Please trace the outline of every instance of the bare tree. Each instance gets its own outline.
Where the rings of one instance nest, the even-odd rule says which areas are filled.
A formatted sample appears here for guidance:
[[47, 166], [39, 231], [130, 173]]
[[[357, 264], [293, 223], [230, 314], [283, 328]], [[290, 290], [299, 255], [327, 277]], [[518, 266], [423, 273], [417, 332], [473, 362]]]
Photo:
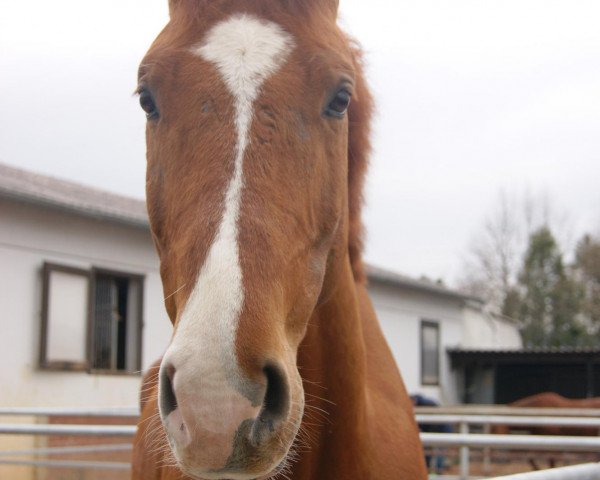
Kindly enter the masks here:
[[529, 238], [532, 233], [544, 226], [549, 226], [562, 244], [571, 242], [569, 218], [566, 214], [558, 214], [547, 195], [533, 195], [529, 192], [520, 195], [502, 190], [498, 193], [497, 200], [491, 212], [487, 215], [479, 232], [475, 234], [463, 259], [462, 275], [458, 281], [458, 287], [466, 292], [483, 298], [492, 312], [509, 316], [513, 315], [513, 300], [517, 292], [518, 286], [517, 277], [526, 251]]
[[500, 192], [497, 203], [492, 212], [485, 218], [482, 229], [473, 239], [464, 260], [463, 277], [459, 280], [459, 285], [462, 289], [485, 299], [493, 311], [500, 312], [505, 299], [514, 284], [520, 256], [519, 245], [521, 232], [518, 219], [515, 215], [516, 206], [515, 201], [504, 192]]

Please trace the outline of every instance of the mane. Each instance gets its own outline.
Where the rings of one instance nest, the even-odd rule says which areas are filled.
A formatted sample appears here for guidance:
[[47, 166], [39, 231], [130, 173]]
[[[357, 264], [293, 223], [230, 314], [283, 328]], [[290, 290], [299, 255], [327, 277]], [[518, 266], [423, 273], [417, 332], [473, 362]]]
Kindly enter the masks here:
[[354, 40], [348, 38], [353, 54], [354, 66], [356, 74], [356, 83], [353, 98], [348, 111], [349, 134], [348, 139], [348, 188], [349, 220], [348, 249], [353, 273], [356, 282], [365, 284], [366, 276], [362, 258], [364, 231], [362, 220], [362, 206], [364, 202], [364, 189], [365, 177], [368, 165], [368, 159], [371, 151], [370, 134], [370, 122], [373, 110], [373, 99], [365, 79], [362, 50]]

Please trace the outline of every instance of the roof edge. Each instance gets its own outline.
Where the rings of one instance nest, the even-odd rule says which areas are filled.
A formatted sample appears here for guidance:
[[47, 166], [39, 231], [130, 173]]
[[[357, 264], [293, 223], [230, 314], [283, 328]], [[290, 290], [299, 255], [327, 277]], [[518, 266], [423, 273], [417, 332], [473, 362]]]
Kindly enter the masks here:
[[424, 280], [420, 280], [379, 267], [367, 264], [366, 267], [369, 280], [375, 282], [396, 286], [401, 286], [413, 290], [436, 294], [468, 303], [473, 301], [479, 307], [483, 306], [484, 302], [481, 298], [467, 294]]

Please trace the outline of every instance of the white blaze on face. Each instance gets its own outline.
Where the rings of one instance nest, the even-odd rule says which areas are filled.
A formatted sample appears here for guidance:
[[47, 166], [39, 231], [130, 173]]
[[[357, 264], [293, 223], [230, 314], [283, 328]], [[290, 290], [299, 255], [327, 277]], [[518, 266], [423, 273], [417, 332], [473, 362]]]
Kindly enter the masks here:
[[[210, 398], [211, 402], [196, 401], [195, 414], [205, 418], [203, 427], [221, 431], [231, 426], [222, 424], [228, 420], [207, 410], [200, 413], [197, 409], [227, 409], [228, 402], [234, 402], [230, 381], [239, 377], [235, 351], [235, 340], [239, 317], [244, 300], [243, 275], [240, 264], [238, 241], [238, 221], [243, 181], [243, 161], [253, 114], [253, 104], [264, 81], [280, 67], [293, 45], [291, 37], [276, 24], [247, 15], [236, 15], [217, 24], [208, 33], [200, 45], [193, 48], [191, 52], [214, 64], [234, 99], [236, 138], [234, 157], [234, 171], [224, 196], [223, 216], [219, 227], [178, 324], [175, 335], [165, 356], [174, 360], [176, 371], [173, 387], [179, 396], [179, 387], [193, 395], [192, 388], [201, 399]], [[177, 398], [181, 405], [185, 398]]]

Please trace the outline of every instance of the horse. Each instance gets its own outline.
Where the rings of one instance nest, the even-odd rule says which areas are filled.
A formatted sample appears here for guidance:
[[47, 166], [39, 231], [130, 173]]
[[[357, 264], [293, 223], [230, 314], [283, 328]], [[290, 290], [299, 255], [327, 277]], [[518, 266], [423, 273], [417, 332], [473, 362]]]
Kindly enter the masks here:
[[[600, 397], [577, 399], [567, 398], [553, 392], [545, 392], [522, 398], [508, 404], [511, 407], [536, 408], [600, 408]], [[537, 435], [559, 435], [582, 436], [598, 436], [598, 428], [586, 427], [539, 426], [525, 428], [532, 434]], [[512, 429], [506, 425], [497, 425], [491, 430], [495, 433], [509, 434]], [[521, 431], [525, 429], [519, 426], [514, 428]]]
[[[553, 392], [542, 392], [512, 402], [507, 405], [511, 407], [532, 408], [600, 408], [600, 397], [577, 399], [567, 398]], [[542, 426], [533, 426], [529, 427], [502, 425], [494, 425], [491, 430], [492, 433], [499, 434], [508, 434], [513, 431], [517, 431], [521, 433], [525, 430], [528, 434], [535, 435], [556, 435], [579, 436], [598, 436], [599, 432], [599, 428], [587, 427]], [[539, 468], [535, 458], [532, 457], [528, 460], [533, 470], [538, 470]], [[552, 469], [557, 464], [554, 456], [549, 456], [549, 465]]]
[[360, 49], [337, 25], [338, 0], [169, 0], [169, 22], [156, 39], [140, 64], [137, 93], [146, 117], [147, 170], [146, 191], [151, 231], [159, 258], [166, 309], [174, 330], [164, 355], [143, 378], [141, 398], [142, 412], [134, 445], [131, 476], [135, 479], [332, 479], [425, 480], [427, 473], [411, 403], [368, 296], [362, 260], [361, 194], [369, 151], [369, 124], [373, 102], [365, 80]]

